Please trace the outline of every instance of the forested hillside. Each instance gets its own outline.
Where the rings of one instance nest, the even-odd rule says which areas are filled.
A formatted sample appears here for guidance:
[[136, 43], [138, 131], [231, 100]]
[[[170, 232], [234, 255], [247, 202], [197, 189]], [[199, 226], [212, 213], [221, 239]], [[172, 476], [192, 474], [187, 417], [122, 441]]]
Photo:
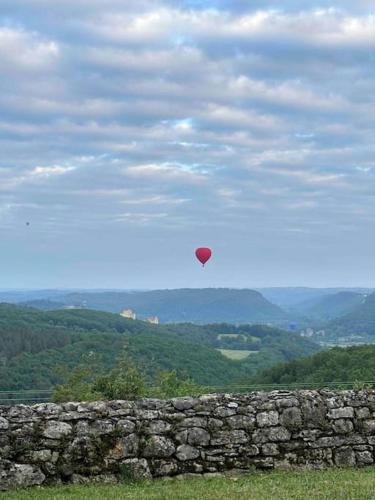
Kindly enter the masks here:
[[[211, 322], [229, 322], [234, 323], [267, 322], [287, 320], [287, 314], [277, 306], [271, 303], [258, 292], [247, 289], [240, 290], [234, 289], [210, 289], [190, 289], [160, 290], [141, 292], [89, 292], [71, 293], [64, 296], [59, 296], [56, 300], [56, 309], [62, 306], [77, 306], [111, 312], [119, 312], [124, 309], [132, 308], [140, 317], [157, 315], [162, 322], [182, 322], [186, 321], [203, 324]], [[45, 301], [31, 301], [27, 304], [42, 309], [51, 309], [51, 300]]]
[[[158, 371], [174, 369], [187, 372], [198, 384], [222, 385], [243, 379], [272, 364], [317, 352], [320, 348], [315, 344], [292, 333], [264, 326], [235, 326], [227, 324], [208, 325], [202, 326], [187, 324], [155, 326], [141, 321], [128, 320], [116, 314], [87, 310], [68, 310], [45, 312], [3, 304], [0, 308], [0, 390], [48, 388], [62, 379], [55, 369], [60, 366], [74, 367], [79, 363], [83, 355], [92, 352], [101, 355], [103, 368], [111, 368], [125, 343], [130, 355], [151, 380]], [[245, 360], [235, 361], [224, 356], [219, 352], [219, 348], [246, 350], [249, 354]]]
[[328, 351], [323, 351], [309, 357], [294, 360], [286, 364], [279, 365], [266, 370], [255, 378], [257, 383], [274, 384], [305, 383], [317, 383], [321, 385], [328, 382], [336, 382], [375, 381], [375, 345], [364, 345], [362, 346], [354, 346], [346, 348], [336, 347]]
[[350, 313], [357, 307], [363, 303], [365, 299], [363, 294], [347, 291], [341, 292], [310, 300], [298, 305], [297, 311], [301, 314], [303, 314], [310, 318], [323, 321], [326, 320], [330, 320]]
[[375, 343], [375, 293], [372, 293], [362, 300], [360, 305], [356, 307], [349, 313], [328, 323], [325, 328], [327, 333], [327, 340], [333, 342], [348, 343], [352, 344], [359, 343]]

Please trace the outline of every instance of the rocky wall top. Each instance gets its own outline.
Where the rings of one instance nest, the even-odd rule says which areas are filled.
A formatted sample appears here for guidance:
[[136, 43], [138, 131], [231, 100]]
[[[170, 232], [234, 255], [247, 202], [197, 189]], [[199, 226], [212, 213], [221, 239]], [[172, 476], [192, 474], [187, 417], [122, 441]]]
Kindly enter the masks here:
[[214, 394], [193, 398], [179, 398], [166, 401], [150, 399], [144, 400], [54, 404], [50, 403], [31, 406], [0, 407], [0, 490], [18, 486], [66, 482], [109, 481], [139, 477], [149, 478], [187, 474], [214, 474], [229, 471], [241, 472], [256, 468], [266, 469], [296, 467], [321, 468], [331, 466], [351, 466], [374, 463], [375, 454], [375, 391], [279, 391], [233, 395]]

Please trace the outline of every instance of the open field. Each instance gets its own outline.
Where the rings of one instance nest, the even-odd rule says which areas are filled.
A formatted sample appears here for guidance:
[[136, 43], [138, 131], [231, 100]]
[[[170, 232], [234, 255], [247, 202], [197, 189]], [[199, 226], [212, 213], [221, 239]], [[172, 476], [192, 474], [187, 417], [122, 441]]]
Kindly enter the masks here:
[[241, 339], [245, 341], [246, 341], [246, 337], [245, 335], [237, 334], [219, 334], [217, 337], [218, 340], [229, 339]]
[[245, 350], [241, 350], [221, 349], [216, 349], [222, 354], [226, 357], [230, 359], [238, 361], [241, 360], [245, 359], [250, 356], [248, 355], [256, 354], [259, 352], [257, 351]]
[[66, 486], [38, 488], [8, 492], [1, 495], [3, 500], [50, 500], [75, 499], [106, 500], [119, 498], [133, 500], [189, 500], [206, 499], [211, 500], [246, 499], [267, 500], [271, 499], [286, 500], [319, 499], [330, 500], [349, 499], [354, 500], [375, 499], [375, 467], [367, 467], [360, 469], [331, 469], [323, 471], [306, 471], [255, 473], [247, 475], [234, 477], [202, 478], [192, 479], [145, 482], [132, 484], [79, 486]]

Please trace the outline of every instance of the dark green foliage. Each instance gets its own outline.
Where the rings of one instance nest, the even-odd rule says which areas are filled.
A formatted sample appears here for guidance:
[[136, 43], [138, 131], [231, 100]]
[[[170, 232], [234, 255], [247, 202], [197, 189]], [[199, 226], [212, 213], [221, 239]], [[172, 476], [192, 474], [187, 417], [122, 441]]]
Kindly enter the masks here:
[[115, 367], [108, 373], [97, 376], [93, 384], [93, 390], [101, 394], [104, 398], [109, 400], [122, 399], [135, 399], [140, 398], [146, 395], [146, 384], [144, 376], [127, 354], [124, 347], [122, 353], [117, 362]]
[[289, 363], [273, 367], [260, 374], [255, 380], [256, 383], [275, 384], [304, 383], [315, 383], [322, 384], [329, 382], [375, 381], [375, 345], [365, 345], [345, 348], [336, 347], [328, 351], [321, 352], [307, 358], [298, 359], [294, 360]]
[[52, 399], [56, 402], [73, 401], [107, 400], [124, 399], [128, 400], [140, 398], [146, 395], [146, 383], [143, 375], [128, 355], [124, 346], [115, 366], [112, 370], [105, 372], [98, 356], [95, 355], [83, 356], [80, 364], [69, 373], [67, 371], [62, 374], [65, 379], [65, 383], [55, 386]]
[[[179, 375], [184, 372], [198, 384], [220, 386], [249, 377], [265, 367], [300, 356], [311, 354], [320, 350], [317, 345], [292, 333], [261, 325], [245, 325], [236, 327], [228, 324], [220, 324], [200, 326], [186, 323], [155, 326], [141, 321], [128, 320], [116, 314], [87, 310], [66, 310], [46, 312], [2, 304], [0, 308], [0, 390], [45, 389], [62, 382], [63, 378], [56, 368], [63, 365], [70, 370], [79, 365], [83, 355], [92, 352], [100, 355], [102, 368], [105, 372], [113, 368], [118, 354], [126, 341], [129, 354], [145, 376], [149, 385], [160, 371], [176, 371]], [[243, 361], [234, 361], [226, 358], [216, 349], [228, 346], [228, 338], [221, 335], [236, 335], [239, 347], [258, 352]]]
[[52, 399], [56, 402], [102, 400], [132, 400], [144, 397], [154, 397], [163, 399], [182, 396], [202, 394], [206, 390], [191, 380], [187, 374], [178, 375], [176, 370], [159, 372], [154, 385], [147, 385], [145, 377], [129, 356], [125, 346], [114, 367], [111, 371], [101, 373], [102, 367], [100, 361], [97, 356], [93, 355], [84, 356], [80, 364], [70, 372], [64, 370], [65, 383], [55, 386]]
[[59, 367], [58, 371], [60, 372], [61, 377], [67, 381], [63, 384], [59, 384], [54, 388], [53, 399], [55, 402], [76, 401], [92, 401], [101, 399], [101, 393], [94, 386], [94, 382], [97, 376], [97, 366], [100, 358], [94, 354], [90, 355], [84, 355], [80, 364], [72, 370], [69, 370], [65, 367]]
[[174, 397], [195, 396], [207, 392], [204, 387], [197, 384], [185, 373], [179, 376], [175, 370], [167, 371], [160, 372], [157, 378], [156, 385], [155, 387], [149, 390], [149, 395], [156, 398], [162, 399], [166, 399]]

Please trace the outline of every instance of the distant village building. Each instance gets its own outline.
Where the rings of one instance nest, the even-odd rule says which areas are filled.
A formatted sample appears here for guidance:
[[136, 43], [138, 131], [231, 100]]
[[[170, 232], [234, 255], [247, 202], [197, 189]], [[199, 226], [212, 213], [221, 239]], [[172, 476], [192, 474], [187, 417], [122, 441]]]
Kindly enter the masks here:
[[300, 336], [303, 337], [312, 337], [314, 334], [314, 330], [312, 328], [308, 328], [305, 330], [301, 331], [301, 332]]
[[131, 309], [125, 309], [127, 310], [123, 310], [120, 314], [122, 317], [134, 320], [136, 319], [136, 313]]
[[[136, 312], [131, 309], [125, 309], [119, 314], [123, 317], [129, 319], [136, 320], [137, 318]], [[156, 316], [153, 316], [142, 319], [140, 320], [146, 322], [153, 324], [159, 324], [159, 318]]]
[[157, 324], [155, 325], [159, 324], [159, 318], [156, 316], [151, 316], [153, 317], [149, 317], [145, 319], [145, 321], [152, 324]]

